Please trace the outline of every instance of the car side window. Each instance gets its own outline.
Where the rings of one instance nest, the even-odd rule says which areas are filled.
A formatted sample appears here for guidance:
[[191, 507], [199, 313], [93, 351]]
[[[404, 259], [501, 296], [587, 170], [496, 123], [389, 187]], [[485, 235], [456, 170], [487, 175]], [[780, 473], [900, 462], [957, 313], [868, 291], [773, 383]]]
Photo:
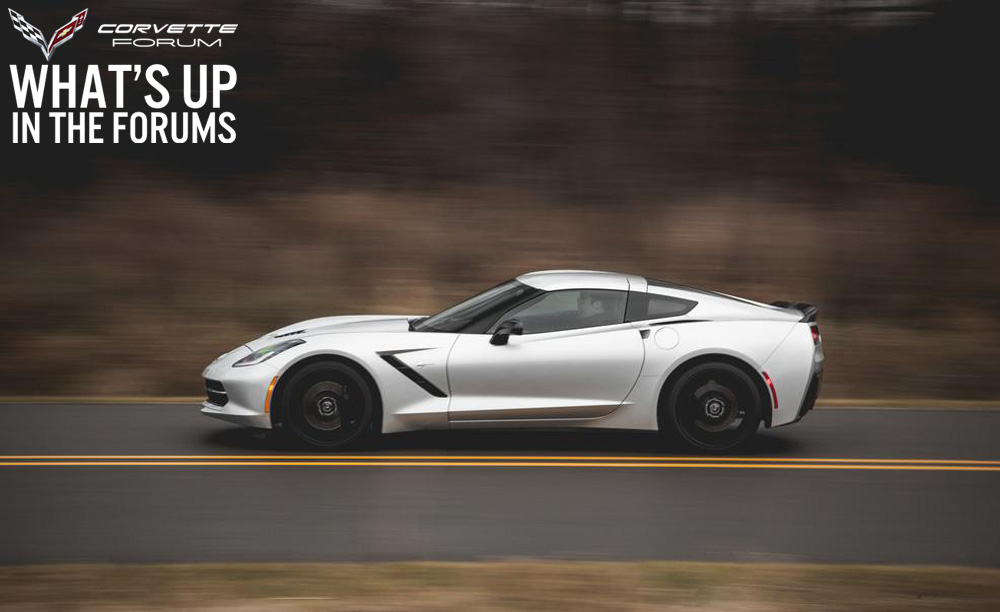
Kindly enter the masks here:
[[680, 298], [648, 293], [629, 292], [627, 309], [625, 318], [627, 322], [639, 321], [678, 316], [685, 314], [696, 306], [697, 302]]
[[501, 320], [517, 319], [523, 324], [523, 334], [533, 334], [578, 329], [624, 323], [626, 296], [625, 291], [603, 290], [561, 290], [547, 292], [513, 309], [503, 316]]

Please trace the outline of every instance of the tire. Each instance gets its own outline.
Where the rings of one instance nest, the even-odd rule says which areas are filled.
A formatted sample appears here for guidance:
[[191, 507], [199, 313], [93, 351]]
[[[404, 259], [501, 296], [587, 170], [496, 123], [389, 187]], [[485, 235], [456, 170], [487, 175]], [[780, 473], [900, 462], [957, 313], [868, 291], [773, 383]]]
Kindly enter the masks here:
[[763, 401], [755, 383], [745, 371], [732, 364], [720, 362], [706, 362], [695, 366], [682, 373], [667, 394], [665, 406], [661, 406], [661, 430], [666, 426], [690, 447], [702, 452], [723, 453], [739, 447], [755, 434], [761, 421]]
[[367, 379], [355, 368], [345, 364], [333, 362], [321, 362], [307, 365], [295, 373], [284, 387], [282, 402], [286, 427], [299, 440], [311, 446], [332, 450], [337, 450], [354, 446], [374, 435], [373, 429], [377, 408], [377, 395]]

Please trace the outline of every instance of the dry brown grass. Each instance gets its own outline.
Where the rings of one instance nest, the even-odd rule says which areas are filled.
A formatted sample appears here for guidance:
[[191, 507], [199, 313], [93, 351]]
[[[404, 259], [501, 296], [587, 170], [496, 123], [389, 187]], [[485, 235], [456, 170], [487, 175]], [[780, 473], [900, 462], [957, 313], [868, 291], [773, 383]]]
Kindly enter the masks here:
[[961, 568], [657, 562], [550, 562], [516, 561], [471, 563], [155, 565], [76, 565], [12, 566], [0, 568], [0, 609], [16, 611], [59, 610], [264, 610], [465, 611], [469, 610], [610, 611], [824, 611], [910, 612], [991, 611], [1000, 606], [1000, 573], [996, 570]]

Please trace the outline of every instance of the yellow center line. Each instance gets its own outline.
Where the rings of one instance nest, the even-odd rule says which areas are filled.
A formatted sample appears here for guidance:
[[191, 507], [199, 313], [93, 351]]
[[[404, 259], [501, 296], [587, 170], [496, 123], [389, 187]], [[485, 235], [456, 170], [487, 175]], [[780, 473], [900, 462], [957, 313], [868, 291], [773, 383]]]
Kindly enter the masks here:
[[646, 462], [573, 462], [471, 461], [451, 462], [429, 461], [57, 461], [0, 461], [0, 467], [121, 466], [276, 466], [397, 467], [579, 467], [648, 468], [708, 468], [731, 469], [800, 469], [823, 470], [896, 470], [919, 471], [969, 471], [1000, 472], [1000, 466], [952, 465], [935, 465], [919, 464], [913, 465], [883, 464], [777, 463]]
[[715, 463], [837, 463], [887, 464], [970, 465], [1000, 466], [1000, 460], [927, 459], [869, 458], [810, 458], [734, 456], [615, 456], [515, 455], [342, 455], [336, 454], [316, 455], [88, 455], [0, 455], [0, 461], [19, 462], [34, 460], [58, 461], [137, 460], [148, 462], [163, 460], [208, 461], [214, 462], [243, 460], [276, 461], [315, 461], [332, 462], [355, 461], [415, 461], [458, 462], [462, 461], [489, 462], [497, 461], [508, 462], [532, 461], [557, 462], [655, 462], [676, 463], [680, 462]]

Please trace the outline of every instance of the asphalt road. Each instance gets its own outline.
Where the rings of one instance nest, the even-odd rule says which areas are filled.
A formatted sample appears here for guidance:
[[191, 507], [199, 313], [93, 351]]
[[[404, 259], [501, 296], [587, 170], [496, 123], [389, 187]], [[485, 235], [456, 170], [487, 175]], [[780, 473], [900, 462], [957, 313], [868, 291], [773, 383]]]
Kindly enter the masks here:
[[202, 417], [192, 405], [30, 405], [0, 404], [0, 563], [82, 561], [254, 561], [454, 560], [523, 557], [586, 559], [660, 559], [962, 564], [1000, 567], [1000, 411], [817, 410], [797, 425], [765, 432], [741, 457], [724, 459], [684, 458], [677, 449], [663, 449], [654, 436], [628, 433], [451, 432], [386, 436], [378, 447], [348, 457], [295, 451], [253, 432]]

